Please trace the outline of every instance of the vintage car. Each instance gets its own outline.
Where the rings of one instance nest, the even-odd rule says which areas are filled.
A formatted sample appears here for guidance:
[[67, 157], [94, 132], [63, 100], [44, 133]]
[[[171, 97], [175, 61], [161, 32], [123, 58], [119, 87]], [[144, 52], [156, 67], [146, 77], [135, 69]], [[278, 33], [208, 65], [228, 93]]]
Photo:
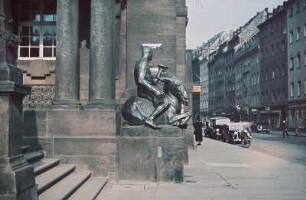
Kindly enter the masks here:
[[262, 132], [269, 133], [270, 131], [270, 125], [268, 121], [259, 121], [261, 122], [257, 122], [255, 128], [256, 126], [255, 131], [256, 132], [260, 133]]
[[228, 129], [228, 125], [224, 124], [222, 125], [215, 125], [213, 128], [212, 138], [219, 140], [223, 140], [224, 141], [226, 137], [224, 136], [227, 135]]
[[224, 131], [225, 133], [228, 129], [227, 123], [228, 124], [230, 123], [230, 119], [226, 117], [214, 117], [209, 119], [209, 123], [206, 124], [208, 124], [206, 127], [205, 132], [205, 136], [210, 138], [217, 139], [223, 139]]
[[242, 124], [238, 123], [231, 123], [229, 124], [228, 137], [228, 142], [233, 143], [241, 143], [241, 132], [244, 128]]

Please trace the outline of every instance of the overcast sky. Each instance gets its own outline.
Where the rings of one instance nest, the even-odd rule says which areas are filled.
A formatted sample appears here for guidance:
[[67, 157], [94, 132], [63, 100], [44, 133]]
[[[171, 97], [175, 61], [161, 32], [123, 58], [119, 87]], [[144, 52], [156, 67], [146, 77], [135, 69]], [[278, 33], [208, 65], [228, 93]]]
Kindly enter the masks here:
[[282, 5], [284, 0], [185, 0], [188, 7], [188, 17], [189, 19], [186, 32], [187, 42], [186, 40], [187, 49], [191, 49], [195, 48], [199, 46], [217, 33], [221, 31], [228, 31], [232, 29], [234, 30], [243, 25], [250, 19], [255, 16], [257, 11], [261, 11], [268, 7], [270, 12], [279, 5]]

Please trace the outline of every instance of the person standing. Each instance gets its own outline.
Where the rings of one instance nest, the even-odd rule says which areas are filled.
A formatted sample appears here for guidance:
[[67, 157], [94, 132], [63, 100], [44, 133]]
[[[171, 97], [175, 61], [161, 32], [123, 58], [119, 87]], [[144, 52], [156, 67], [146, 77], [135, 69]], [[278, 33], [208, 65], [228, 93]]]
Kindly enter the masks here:
[[283, 120], [282, 123], [283, 137], [284, 139], [286, 135], [288, 138], [289, 136], [289, 134], [288, 133], [286, 120]]
[[195, 140], [197, 143], [197, 145], [201, 145], [202, 140], [203, 142], [202, 128], [203, 124], [201, 120], [200, 115], [196, 115], [195, 117], [195, 121], [193, 125], [194, 125], [194, 130]]

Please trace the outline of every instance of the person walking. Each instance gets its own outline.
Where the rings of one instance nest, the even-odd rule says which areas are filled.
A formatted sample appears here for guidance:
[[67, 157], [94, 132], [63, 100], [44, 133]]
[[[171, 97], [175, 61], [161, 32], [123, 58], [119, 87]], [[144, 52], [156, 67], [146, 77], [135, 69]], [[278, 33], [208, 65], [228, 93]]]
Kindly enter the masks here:
[[283, 137], [284, 139], [286, 135], [288, 138], [289, 136], [289, 134], [288, 133], [286, 120], [283, 120], [282, 123]]
[[197, 145], [201, 145], [202, 140], [203, 142], [202, 128], [203, 124], [201, 120], [200, 115], [196, 115], [195, 118], [194, 127], [195, 131], [194, 129], [195, 140], [197, 143]]

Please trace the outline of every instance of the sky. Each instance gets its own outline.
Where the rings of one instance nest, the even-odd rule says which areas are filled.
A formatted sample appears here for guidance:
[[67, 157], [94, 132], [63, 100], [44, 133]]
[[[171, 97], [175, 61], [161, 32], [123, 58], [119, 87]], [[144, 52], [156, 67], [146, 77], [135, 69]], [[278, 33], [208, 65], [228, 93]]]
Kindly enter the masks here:
[[193, 49], [200, 46], [204, 42], [205, 42], [217, 33], [223, 31], [227, 31], [234, 30], [238, 28], [246, 23], [259, 11], [269, 8], [269, 12], [270, 12], [279, 5], [282, 5], [284, 0], [186, 0], [186, 4], [188, 8], [188, 15], [189, 21], [186, 30], [186, 41], [187, 49]]

